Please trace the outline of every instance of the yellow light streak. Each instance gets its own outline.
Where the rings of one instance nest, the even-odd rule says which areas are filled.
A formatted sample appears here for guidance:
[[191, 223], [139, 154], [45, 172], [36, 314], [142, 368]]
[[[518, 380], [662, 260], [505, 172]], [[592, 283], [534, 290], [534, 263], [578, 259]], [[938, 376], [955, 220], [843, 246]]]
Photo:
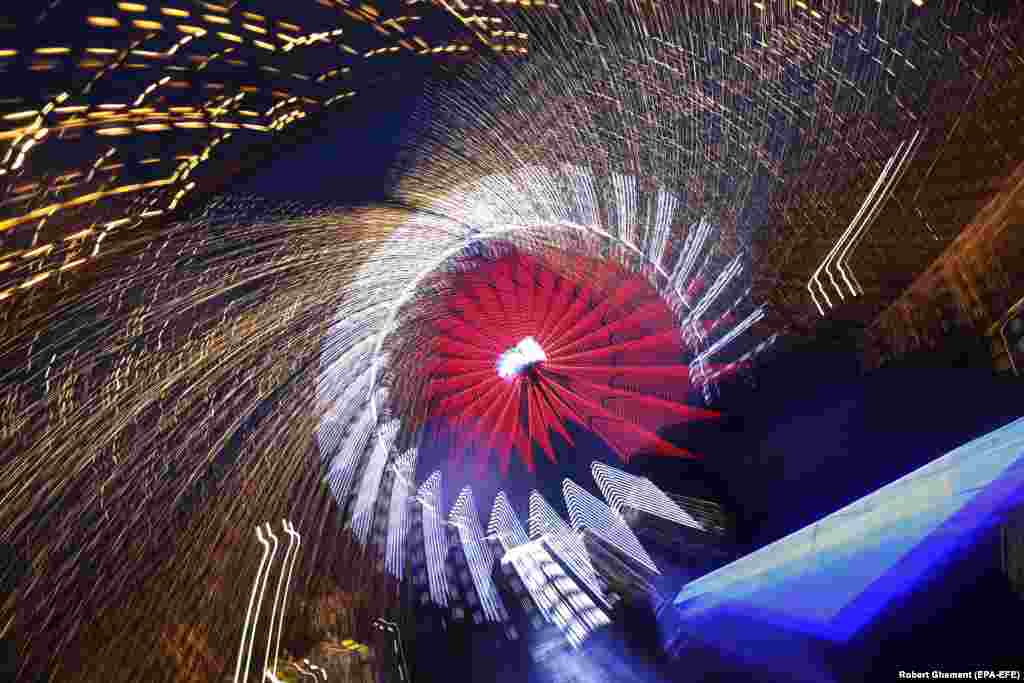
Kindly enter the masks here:
[[28, 110], [26, 111], [18, 112], [6, 115], [2, 119], [6, 121], [16, 121], [34, 117], [39, 114], [39, 110]]
[[111, 28], [120, 26], [120, 22], [118, 19], [111, 17], [105, 17], [91, 16], [87, 18], [87, 23], [92, 26], [104, 28]]
[[35, 258], [35, 257], [44, 255], [50, 253], [54, 248], [52, 244], [48, 244], [31, 250], [22, 254], [22, 258], [25, 259]]
[[46, 271], [36, 275], [28, 280], [19, 285], [19, 289], [27, 289], [47, 279], [52, 275], [52, 271]]
[[109, 197], [167, 186], [174, 182], [174, 177], [149, 182], [126, 185], [109, 190], [95, 192], [80, 196], [67, 201], [53, 204], [37, 209], [21, 216], [0, 221], [0, 232], [6, 231], [17, 226], [37, 219], [47, 217], [59, 211], [86, 204]]
[[73, 241], [87, 237], [95, 234], [95, 231], [90, 228], [85, 229], [71, 235], [69, 235], [63, 238], [63, 241]]
[[116, 127], [112, 128], [97, 129], [96, 133], [97, 135], [108, 136], [115, 136], [128, 135], [132, 133], [132, 128], [128, 127]]

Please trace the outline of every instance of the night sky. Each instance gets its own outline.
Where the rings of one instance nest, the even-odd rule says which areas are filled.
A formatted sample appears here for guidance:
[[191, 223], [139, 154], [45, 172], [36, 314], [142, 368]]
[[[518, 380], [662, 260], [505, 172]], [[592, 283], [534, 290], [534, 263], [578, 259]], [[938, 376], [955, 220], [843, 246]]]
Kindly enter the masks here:
[[420, 110], [426, 74], [406, 73], [353, 99], [344, 109], [330, 113], [319, 133], [311, 136], [309, 142], [284, 153], [267, 168], [252, 173], [247, 179], [231, 184], [230, 193], [251, 194], [271, 199], [347, 205], [362, 205], [386, 200], [395, 180], [392, 170], [396, 160], [404, 149], [403, 142], [415, 134], [416, 113]]

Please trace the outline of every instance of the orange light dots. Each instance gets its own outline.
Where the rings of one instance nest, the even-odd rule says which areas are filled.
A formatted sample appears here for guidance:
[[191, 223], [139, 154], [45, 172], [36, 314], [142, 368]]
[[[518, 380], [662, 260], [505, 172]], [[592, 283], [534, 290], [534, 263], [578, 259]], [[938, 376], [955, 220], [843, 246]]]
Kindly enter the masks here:
[[104, 28], [114, 28], [120, 26], [120, 22], [117, 18], [109, 17], [91, 16], [87, 18], [87, 23], [92, 26]]

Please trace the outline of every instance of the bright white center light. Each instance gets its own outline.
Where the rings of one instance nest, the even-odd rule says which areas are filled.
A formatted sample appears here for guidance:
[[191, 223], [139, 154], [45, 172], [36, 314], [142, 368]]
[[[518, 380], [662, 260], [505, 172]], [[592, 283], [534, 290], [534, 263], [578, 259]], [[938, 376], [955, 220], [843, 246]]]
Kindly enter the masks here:
[[546, 359], [546, 355], [536, 340], [531, 336], [523, 339], [514, 346], [504, 352], [500, 357], [498, 363], [498, 375], [506, 380], [521, 373], [531, 366]]

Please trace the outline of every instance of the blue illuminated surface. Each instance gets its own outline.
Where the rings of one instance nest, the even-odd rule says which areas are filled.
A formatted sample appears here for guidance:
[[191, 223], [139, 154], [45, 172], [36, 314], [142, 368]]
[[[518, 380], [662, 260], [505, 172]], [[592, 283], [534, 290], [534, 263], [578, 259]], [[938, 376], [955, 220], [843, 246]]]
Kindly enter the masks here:
[[[1019, 419], [949, 453], [823, 519], [684, 586], [673, 602], [682, 629], [714, 641], [718, 622], [735, 620], [738, 616], [836, 641], [846, 641], [868, 623], [894, 598], [907, 593], [959, 551], [971, 545], [981, 532], [999, 522], [1003, 513], [1020, 501], [1024, 483], [1024, 419]], [[875, 453], [869, 457], [898, 457], [898, 453]]]

